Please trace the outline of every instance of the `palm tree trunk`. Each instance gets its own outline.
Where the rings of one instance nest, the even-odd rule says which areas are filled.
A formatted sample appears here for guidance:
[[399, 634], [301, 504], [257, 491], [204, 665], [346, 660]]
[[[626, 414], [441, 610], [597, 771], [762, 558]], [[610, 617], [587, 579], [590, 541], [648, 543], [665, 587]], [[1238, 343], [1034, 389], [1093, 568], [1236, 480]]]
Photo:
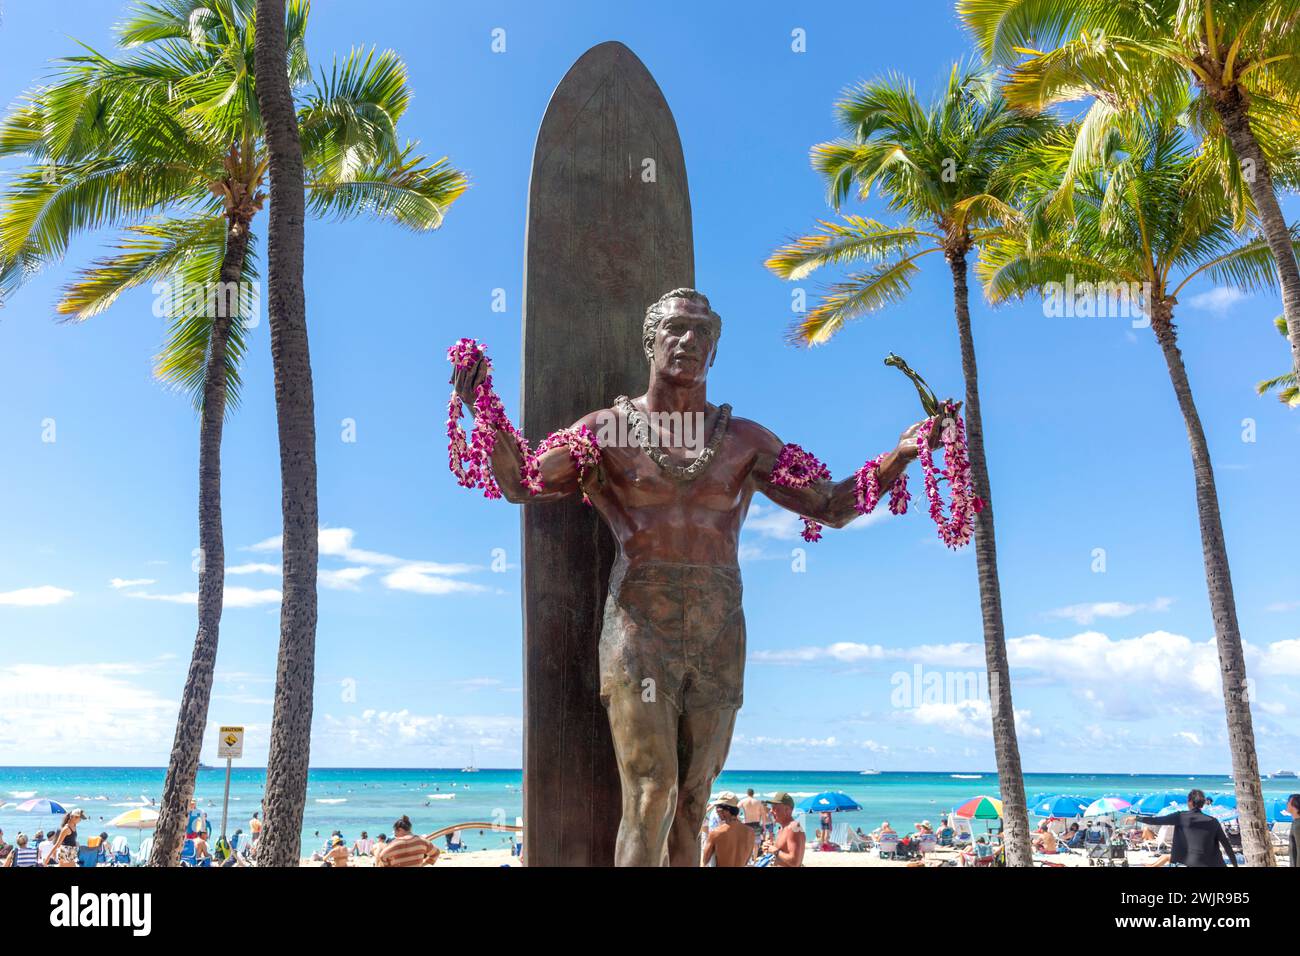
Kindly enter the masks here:
[[984, 507], [975, 517], [974, 541], [980, 592], [995, 755], [1003, 807], [1003, 820], [1007, 865], [1032, 867], [1032, 849], [1023, 778], [1016, 731], [998, 576], [992, 502], [983, 439], [976, 360], [970, 322], [966, 250], [945, 252], [953, 275], [955, 314], [958, 328], [965, 386], [965, 418], [972, 479], [975, 492], [984, 502]]
[[1165, 359], [1189, 437], [1194, 474], [1204, 564], [1218, 650], [1240, 826], [1248, 866], [1273, 866], [1274, 860], [1266, 819], [1254, 735], [1245, 663], [1210, 453], [1176, 339], [1171, 301], [1154, 303], [1151, 322]]
[[297, 866], [308, 774], [313, 703], [315, 641], [317, 618], [318, 511], [313, 388], [308, 345], [303, 277], [305, 204], [303, 164], [295, 108], [286, 70], [285, 0], [258, 0], [255, 46], [256, 92], [264, 123], [270, 170], [270, 208], [268, 238], [268, 310], [274, 372], [281, 466], [283, 531], [283, 589], [280, 642], [265, 796], [265, 820], [259, 850], [259, 865]]
[[1250, 161], [1254, 175], [1247, 175], [1247, 184], [1258, 213], [1261, 226], [1277, 266], [1294, 370], [1300, 376], [1300, 272], [1292, 238], [1276, 196], [1269, 166], [1250, 125], [1248, 108], [1241, 88], [1235, 87], [1211, 98], [1239, 162]]
[[[207, 722], [223, 604], [224, 578], [224, 552], [221, 493], [221, 448], [226, 402], [226, 348], [233, 317], [225, 314], [226, 295], [209, 296], [207, 301], [218, 305], [213, 314], [205, 366], [199, 448], [199, 487], [198, 500], [200, 563], [197, 605], [198, 627], [177, 721], [176, 731], [161, 800], [150, 863], [154, 866], [177, 866]], [[223, 288], [242, 279], [249, 239], [248, 221], [236, 218], [229, 220], [220, 278]]]

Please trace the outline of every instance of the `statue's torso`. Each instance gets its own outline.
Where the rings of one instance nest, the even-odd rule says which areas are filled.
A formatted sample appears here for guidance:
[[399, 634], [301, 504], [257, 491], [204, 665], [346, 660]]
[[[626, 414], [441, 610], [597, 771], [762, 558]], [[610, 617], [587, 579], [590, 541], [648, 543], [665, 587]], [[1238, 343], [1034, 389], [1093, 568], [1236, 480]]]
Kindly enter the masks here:
[[[618, 540], [623, 561], [632, 566], [647, 562], [658, 562], [737, 567], [739, 534], [755, 488], [751, 476], [758, 449], [751, 439], [749, 422], [733, 418], [709, 463], [689, 481], [669, 475], [631, 438], [624, 444], [602, 444], [602, 483], [589, 481], [587, 487], [591, 500]], [[677, 448], [662, 448], [673, 462], [688, 464], [695, 460]], [[705, 434], [710, 436], [720, 410], [710, 407]]]

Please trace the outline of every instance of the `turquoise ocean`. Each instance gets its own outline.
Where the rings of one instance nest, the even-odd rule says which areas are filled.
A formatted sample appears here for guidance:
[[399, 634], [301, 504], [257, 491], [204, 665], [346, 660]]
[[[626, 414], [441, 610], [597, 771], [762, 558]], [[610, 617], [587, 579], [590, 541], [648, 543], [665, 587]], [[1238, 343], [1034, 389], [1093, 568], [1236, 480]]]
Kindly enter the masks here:
[[[349, 843], [364, 831], [390, 833], [393, 820], [408, 814], [419, 833], [467, 821], [497, 821], [513, 824], [522, 811], [522, 772], [516, 769], [483, 769], [469, 774], [456, 769], [320, 768], [310, 771], [302, 841], [304, 856], [321, 847], [331, 832], [340, 829]], [[999, 796], [995, 774], [814, 772], [804, 771], [724, 771], [714, 789], [740, 792], [752, 787], [760, 796], [784, 789], [798, 800], [826, 790], [846, 792], [864, 808], [843, 818], [869, 830], [887, 819], [900, 831], [921, 820], [935, 820], [974, 795]], [[143, 834], [106, 826], [117, 814], [161, 796], [165, 768], [57, 767], [0, 767], [0, 825], [6, 840], [58, 823], [58, 817], [16, 811], [18, 803], [35, 796], [82, 808], [90, 815], [81, 828], [83, 835], [124, 833], [134, 848]], [[1209, 793], [1232, 792], [1232, 783], [1223, 775], [1151, 774], [1026, 774], [1028, 796], [1060, 793], [1089, 797], [1161, 790], [1185, 791], [1197, 786]], [[259, 809], [266, 774], [261, 769], [235, 768], [231, 775], [228, 834], [247, 829], [251, 814]], [[225, 766], [199, 771], [195, 794], [215, 833], [220, 829]], [[506, 833], [467, 831], [464, 839], [470, 850], [507, 847], [510, 838]], [[1266, 798], [1300, 791], [1300, 780], [1264, 780]]]

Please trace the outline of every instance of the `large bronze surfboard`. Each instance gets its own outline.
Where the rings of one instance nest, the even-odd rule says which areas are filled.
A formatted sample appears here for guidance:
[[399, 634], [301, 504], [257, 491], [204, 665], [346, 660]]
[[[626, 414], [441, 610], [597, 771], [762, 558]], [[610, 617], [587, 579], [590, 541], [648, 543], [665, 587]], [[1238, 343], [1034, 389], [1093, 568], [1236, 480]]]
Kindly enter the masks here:
[[[639, 395], [647, 385], [648, 369], [640, 341], [644, 309], [667, 290], [694, 283], [692, 225], [683, 154], [673, 117], [654, 79], [624, 44], [608, 41], [590, 49], [572, 66], [552, 95], [537, 137], [529, 192], [524, 285], [522, 419], [525, 434], [536, 440], [625, 394]], [[611, 865], [622, 800], [607, 718], [598, 695], [597, 643], [615, 542], [594, 511], [576, 500], [523, 507], [524, 729], [524, 853], [527, 866]]]

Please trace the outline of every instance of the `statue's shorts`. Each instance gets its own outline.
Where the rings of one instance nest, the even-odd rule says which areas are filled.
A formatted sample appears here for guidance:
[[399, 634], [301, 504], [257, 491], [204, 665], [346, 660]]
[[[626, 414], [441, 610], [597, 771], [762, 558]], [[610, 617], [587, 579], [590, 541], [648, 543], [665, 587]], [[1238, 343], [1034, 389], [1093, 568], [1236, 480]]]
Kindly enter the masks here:
[[612, 695], [636, 693], [644, 698], [672, 702], [681, 713], [717, 709], [739, 709], [742, 703], [746, 634], [741, 601], [742, 587], [738, 568], [666, 563], [642, 563], [629, 568], [617, 564], [611, 576], [599, 647], [601, 698], [607, 706]]

